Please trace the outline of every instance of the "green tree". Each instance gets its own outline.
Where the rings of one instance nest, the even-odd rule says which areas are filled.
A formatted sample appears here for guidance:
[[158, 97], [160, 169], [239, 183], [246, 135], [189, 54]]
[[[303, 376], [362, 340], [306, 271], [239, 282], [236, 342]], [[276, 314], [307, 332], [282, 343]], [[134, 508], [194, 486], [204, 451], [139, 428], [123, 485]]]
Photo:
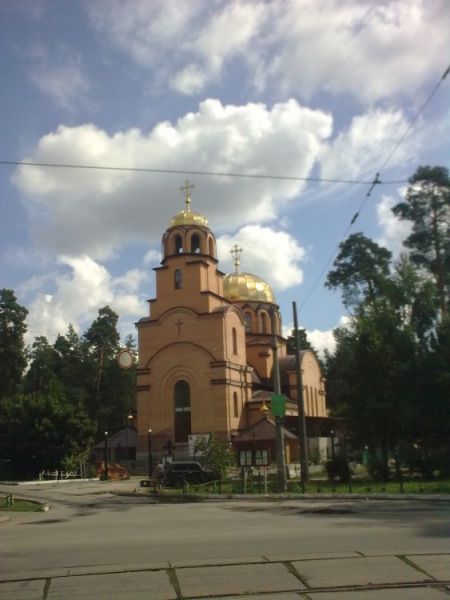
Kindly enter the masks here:
[[341, 288], [344, 305], [348, 308], [358, 307], [362, 301], [373, 302], [382, 291], [389, 273], [389, 266], [392, 255], [390, 251], [380, 246], [370, 239], [366, 237], [361, 233], [356, 233], [349, 236], [339, 247], [339, 252], [333, 264], [334, 268], [328, 274], [325, 286], [331, 289]]
[[0, 289], [0, 398], [7, 396], [15, 392], [20, 384], [22, 375], [26, 365], [26, 358], [24, 348], [24, 335], [27, 330], [25, 320], [28, 313], [27, 309], [17, 303], [17, 299], [13, 291], [9, 289]]
[[198, 440], [195, 445], [194, 450], [194, 454], [200, 454], [200, 460], [205, 468], [215, 473], [219, 479], [224, 479], [226, 476], [229, 468], [236, 463], [236, 459], [232, 449], [228, 441], [218, 440], [212, 433], [210, 435]]
[[54, 348], [49, 343], [45, 336], [36, 337], [32, 345], [29, 355], [29, 367], [25, 377], [25, 392], [35, 394], [41, 394], [49, 392], [57, 383], [57, 378], [55, 374], [55, 359], [56, 357]]
[[94, 383], [97, 371], [96, 364], [96, 359], [92, 352], [89, 351], [89, 345], [87, 341], [80, 338], [70, 323], [66, 336], [59, 335], [54, 344], [55, 364], [55, 375], [62, 386], [65, 394], [68, 400], [75, 404], [79, 403], [87, 408], [89, 404], [89, 398], [94, 388]]
[[92, 442], [93, 434], [92, 424], [81, 407], [72, 405], [62, 394], [55, 392], [51, 394], [21, 394], [14, 397], [4, 399], [0, 406], [0, 454], [7, 462], [11, 474], [18, 476], [36, 477], [41, 470], [58, 468], [64, 458], [89, 447]]
[[404, 220], [410, 221], [412, 225], [412, 232], [404, 242], [405, 246], [410, 249], [411, 260], [431, 273], [436, 283], [442, 320], [448, 315], [448, 304], [450, 292], [450, 181], [448, 169], [444, 167], [421, 166], [409, 180], [409, 187], [407, 191], [405, 201], [400, 203], [393, 207], [394, 214]]
[[[307, 336], [307, 333], [305, 329], [299, 328], [299, 334], [300, 350], [311, 350], [317, 354], [317, 352], [310, 342]], [[295, 329], [292, 329], [291, 335], [287, 336], [287, 354], [295, 354]]]
[[118, 354], [120, 337], [117, 330], [118, 316], [108, 305], [98, 310], [98, 316], [91, 325], [84, 335], [89, 350], [95, 361], [96, 369], [94, 386], [91, 391], [90, 408], [90, 413], [92, 418], [97, 419], [103, 404], [101, 390], [103, 377], [105, 369]]

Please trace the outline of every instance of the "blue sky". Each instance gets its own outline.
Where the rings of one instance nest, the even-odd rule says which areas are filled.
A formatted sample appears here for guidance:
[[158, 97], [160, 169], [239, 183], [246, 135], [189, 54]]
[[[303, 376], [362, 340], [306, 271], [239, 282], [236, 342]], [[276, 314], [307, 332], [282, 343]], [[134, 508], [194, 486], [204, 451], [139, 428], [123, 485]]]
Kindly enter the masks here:
[[[450, 3], [446, 0], [280, 0], [276, 2], [220, 0], [77, 0], [6, 0], [0, 3], [1, 94], [0, 99], [0, 160], [57, 163], [371, 181], [450, 63], [449, 43]], [[134, 321], [147, 314], [146, 300], [154, 295], [153, 267], [159, 265], [160, 240], [171, 216], [183, 207], [183, 175], [0, 165], [1, 236], [0, 241], [1, 287], [13, 288], [29, 312], [29, 343], [36, 335], [47, 335], [51, 341], [71, 323], [82, 333], [102, 305], [109, 304], [119, 313], [121, 334], [134, 333]], [[291, 302], [298, 302], [300, 322], [318, 347], [331, 346], [332, 330], [345, 315], [338, 293], [329, 292], [318, 278], [363, 200], [369, 186], [272, 179], [251, 179], [194, 175], [193, 209], [206, 215], [218, 241], [221, 270], [232, 271], [230, 249], [236, 241], [243, 249], [241, 267], [268, 280], [282, 309], [286, 329], [292, 324]], [[381, 181], [405, 181], [420, 164], [448, 165], [450, 77], [446, 78], [381, 174]], [[393, 217], [390, 208], [400, 200], [404, 184], [377, 185], [350, 231], [361, 231], [398, 253], [408, 228]]]

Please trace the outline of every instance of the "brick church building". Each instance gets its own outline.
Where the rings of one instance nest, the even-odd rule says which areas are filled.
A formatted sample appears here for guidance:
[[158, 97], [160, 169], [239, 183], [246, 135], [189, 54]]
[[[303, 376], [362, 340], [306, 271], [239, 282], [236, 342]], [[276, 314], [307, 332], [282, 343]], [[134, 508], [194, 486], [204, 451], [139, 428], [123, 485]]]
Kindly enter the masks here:
[[[186, 457], [192, 454], [192, 441], [196, 435], [214, 432], [217, 438], [229, 440], [237, 448], [266, 448], [273, 461], [274, 422], [269, 411], [272, 392], [273, 330], [277, 341], [282, 391], [288, 398], [285, 422], [286, 457], [289, 462], [298, 456], [298, 440], [295, 434], [297, 416], [295, 357], [287, 355], [286, 340], [282, 337], [281, 318], [271, 287], [256, 275], [239, 272], [239, 247], [231, 249], [235, 260], [235, 273], [225, 274], [218, 269], [216, 241], [205, 217], [191, 210], [190, 185], [185, 182], [185, 208], [172, 217], [162, 239], [162, 262], [156, 269], [156, 297], [149, 301], [149, 315], [137, 322], [139, 363], [137, 381], [138, 462], [144, 463], [147, 457], [148, 432], [151, 428], [152, 452], [163, 456], [168, 450], [178, 457]], [[315, 423], [329, 428], [325, 398], [324, 382], [318, 362], [313, 352], [307, 351], [302, 353], [304, 401], [309, 431]], [[328, 433], [315, 431], [307, 435], [317, 437]]]

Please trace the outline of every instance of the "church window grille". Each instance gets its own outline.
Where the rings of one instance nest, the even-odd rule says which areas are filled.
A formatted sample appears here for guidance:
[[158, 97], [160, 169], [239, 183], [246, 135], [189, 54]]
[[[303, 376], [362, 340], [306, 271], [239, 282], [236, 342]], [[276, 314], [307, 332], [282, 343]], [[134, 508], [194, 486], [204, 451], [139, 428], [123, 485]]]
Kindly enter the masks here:
[[178, 380], [174, 387], [174, 411], [175, 415], [174, 432], [175, 443], [186, 443], [191, 433], [191, 409], [190, 388], [189, 383], [184, 380]]
[[250, 332], [252, 328], [252, 317], [251, 313], [247, 312], [244, 314], [245, 324], [245, 330], [248, 332]]
[[264, 312], [262, 313], [261, 314], [261, 332], [263, 333], [267, 333], [268, 331], [268, 325], [267, 316], [265, 312]]
[[233, 395], [233, 410], [234, 416], [236, 419], [239, 415], [238, 404], [238, 397], [237, 392], [234, 392]]
[[233, 353], [236, 354], [238, 353], [237, 342], [237, 333], [235, 328], [233, 328], [232, 331], [232, 339], [233, 349]]
[[181, 269], [177, 269], [176, 271], [175, 269], [174, 279], [175, 285], [175, 289], [182, 289], [183, 285], [183, 275]]
[[175, 246], [175, 254], [181, 254], [183, 251], [183, 243], [182, 238], [180, 235], [176, 235], [174, 240]]
[[200, 239], [198, 235], [199, 234], [193, 234], [191, 238], [191, 252], [197, 254], [201, 253], [200, 252]]

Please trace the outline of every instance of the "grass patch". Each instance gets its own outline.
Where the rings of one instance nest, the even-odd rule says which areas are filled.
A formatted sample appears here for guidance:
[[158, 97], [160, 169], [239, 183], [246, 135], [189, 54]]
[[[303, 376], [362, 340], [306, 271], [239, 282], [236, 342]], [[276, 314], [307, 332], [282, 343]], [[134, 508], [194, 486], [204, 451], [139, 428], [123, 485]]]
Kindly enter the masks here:
[[[371, 481], [367, 479], [358, 478], [351, 481], [351, 493], [369, 495], [376, 494], [402, 494], [399, 481], [379, 482]], [[450, 494], [450, 479], [430, 481], [403, 479], [403, 494]], [[350, 490], [348, 483], [333, 482], [323, 478], [323, 480], [313, 480], [306, 484], [304, 492], [308, 494], [348, 494]], [[244, 485], [242, 480], [229, 480], [221, 482], [221, 494], [244, 494]], [[188, 494], [209, 494], [219, 493], [219, 484], [212, 484], [194, 485], [188, 485]], [[256, 478], [253, 482], [247, 481], [245, 493], [250, 494], [264, 494], [264, 487]], [[303, 491], [299, 481], [289, 480], [287, 486], [287, 493], [301, 495]], [[267, 494], [278, 493], [277, 482], [271, 479], [267, 483]], [[161, 494], [168, 493], [172, 495], [183, 495], [182, 489], [166, 488]]]
[[4, 496], [0, 498], [0, 511], [5, 512], [40, 512], [42, 509], [42, 505], [39, 503], [34, 501], [19, 499], [14, 499], [12, 504], [7, 503], [7, 498], [8, 497]]

